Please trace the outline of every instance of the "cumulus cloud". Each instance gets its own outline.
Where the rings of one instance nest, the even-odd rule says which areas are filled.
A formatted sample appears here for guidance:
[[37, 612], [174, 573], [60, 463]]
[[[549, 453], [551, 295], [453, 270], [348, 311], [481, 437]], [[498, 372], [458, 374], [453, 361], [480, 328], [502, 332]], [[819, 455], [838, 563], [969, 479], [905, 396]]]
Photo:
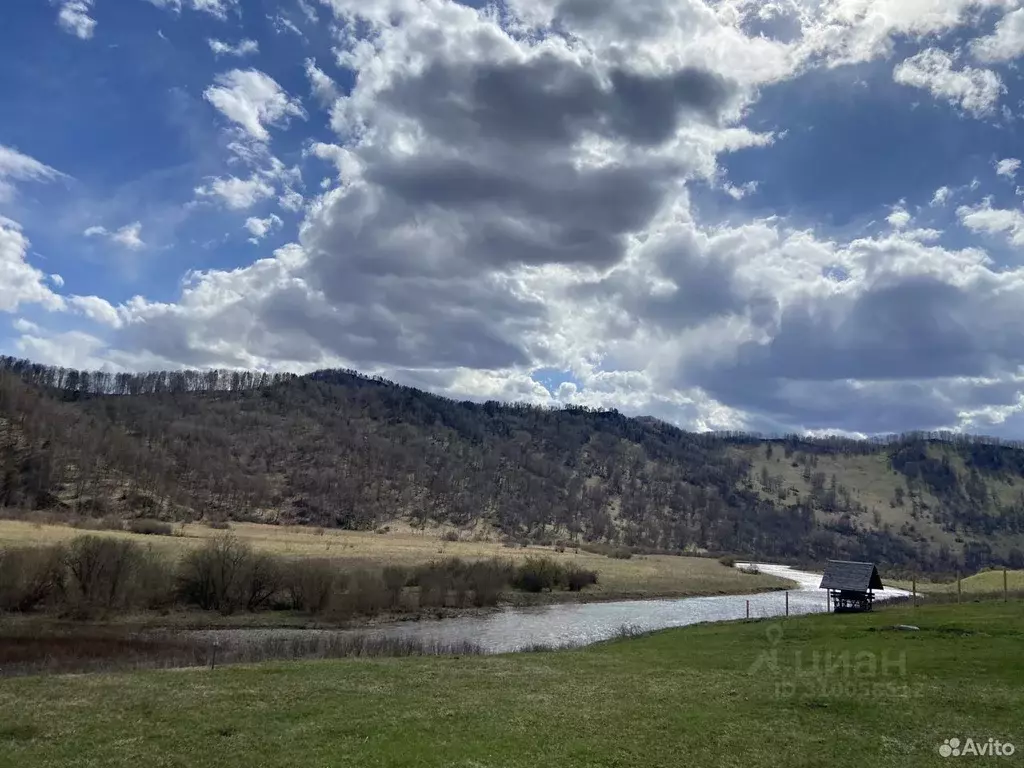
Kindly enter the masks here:
[[[333, 137], [307, 141], [303, 154], [329, 162], [337, 174], [321, 192], [306, 191], [300, 174], [269, 153], [269, 130], [303, 115], [300, 104], [263, 72], [235, 70], [218, 77], [205, 96], [231, 123], [226, 141], [234, 174], [208, 179], [195, 192], [239, 211], [269, 200], [305, 215], [294, 241], [240, 268], [190, 272], [173, 302], [136, 297], [115, 307], [96, 297], [69, 297], [67, 307], [106, 328], [106, 352], [81, 340], [90, 357], [122, 361], [128, 353], [157, 366], [232, 366], [306, 370], [327, 366], [357, 367], [452, 396], [611, 406], [699, 428], [871, 432], [955, 426], [1011, 417], [1020, 409], [1024, 358], [1024, 271], [996, 264], [981, 247], [947, 248], [942, 231], [918, 224], [969, 191], [965, 186], [871, 200], [871, 212], [905, 195], [866, 236], [749, 212], [752, 202], [770, 212], [770, 195], [725, 182], [727, 153], [773, 144], [775, 134], [745, 124], [764, 87], [817, 67], [888, 57], [900, 38], [925, 49], [896, 66], [895, 80], [927, 91], [970, 114], [987, 115], [1000, 100], [1002, 83], [994, 73], [962, 65], [932, 45], [985, 10], [1010, 7], [995, 0], [843, 0], [775, 3], [769, 20], [763, 2], [509, 0], [500, 8], [441, 0], [330, 0], [318, 11], [334, 16], [336, 64], [351, 71], [352, 89], [344, 94], [310, 58], [304, 65], [314, 95], [330, 108]], [[957, 208], [960, 236], [998, 234], [1013, 242], [1024, 229], [1015, 211], [996, 210], [990, 202]], [[253, 242], [287, 234], [280, 216], [261, 213], [244, 221]], [[62, 341], [26, 330], [38, 355], [59, 354]], [[543, 370], [570, 371], [573, 381], [549, 389], [535, 380]], [[727, 213], [703, 210], [707, 197]], [[695, 198], [708, 186], [725, 194]]]
[[930, 48], [903, 61], [894, 69], [894, 78], [897, 83], [926, 90], [934, 96], [962, 109], [976, 117], [992, 114], [1005, 88], [999, 75], [993, 71], [965, 66], [960, 69], [954, 69], [954, 59], [951, 54], [936, 48]]
[[894, 206], [887, 218], [888, 223], [895, 229], [903, 229], [912, 221], [912, 217], [902, 204]]
[[1017, 172], [1021, 165], [1021, 160], [1014, 158], [1008, 158], [997, 161], [995, 165], [997, 175], [1003, 176], [1011, 179], [1015, 178]]
[[115, 328], [120, 328], [122, 323], [118, 311], [106, 300], [96, 296], [72, 296], [66, 301], [73, 309], [95, 322]]
[[255, 69], [241, 70], [236, 69], [217, 76], [214, 84], [205, 90], [203, 97], [229, 120], [237, 124], [253, 138], [259, 141], [269, 141], [268, 127], [278, 127], [286, 124], [291, 116], [305, 119], [306, 114], [299, 102], [291, 98], [273, 78]]
[[983, 202], [975, 206], [962, 206], [956, 210], [962, 225], [975, 232], [980, 232], [988, 234], [1005, 234], [1010, 243], [1016, 246], [1024, 246], [1024, 213], [1018, 210], [1010, 210], [993, 208], [991, 198], [986, 198]]
[[115, 231], [111, 231], [102, 226], [91, 226], [84, 231], [84, 237], [102, 237], [114, 243], [131, 250], [140, 250], [146, 246], [141, 237], [142, 223], [137, 221], [121, 227]]
[[92, 0], [65, 0], [62, 4], [58, 14], [58, 24], [63, 30], [84, 40], [92, 38], [97, 22], [89, 16], [92, 6]]
[[971, 52], [979, 61], [995, 63], [1013, 60], [1024, 54], [1024, 9], [1018, 9], [1008, 13], [997, 23], [993, 34], [973, 40], [970, 45]]
[[218, 197], [231, 210], [243, 210], [251, 207], [261, 200], [271, 197], [274, 193], [274, 186], [255, 173], [249, 179], [242, 179], [234, 176], [213, 178], [208, 184], [200, 186], [195, 189], [195, 195], [202, 197]]
[[16, 312], [22, 304], [38, 304], [49, 310], [60, 310], [64, 308], [64, 300], [47, 286], [45, 273], [29, 264], [27, 259], [30, 243], [17, 223], [0, 215], [0, 284], [3, 288], [0, 292], [0, 311], [9, 312]]
[[258, 43], [254, 40], [248, 39], [244, 39], [235, 45], [230, 44], [214, 38], [206, 40], [212, 52], [217, 56], [226, 55], [239, 57], [259, 53], [259, 48]]
[[252, 236], [249, 241], [256, 244], [271, 232], [282, 225], [282, 220], [276, 214], [271, 214], [265, 218], [251, 217], [247, 219], [244, 226]]

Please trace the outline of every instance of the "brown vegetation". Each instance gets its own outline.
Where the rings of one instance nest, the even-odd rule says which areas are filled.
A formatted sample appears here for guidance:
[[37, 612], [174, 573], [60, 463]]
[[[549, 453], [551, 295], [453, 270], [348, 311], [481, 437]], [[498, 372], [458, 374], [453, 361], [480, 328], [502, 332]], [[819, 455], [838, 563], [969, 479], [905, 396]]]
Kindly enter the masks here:
[[460, 532], [486, 527], [513, 542], [603, 549], [612, 558], [642, 553], [730, 552], [753, 558], [865, 559], [913, 569], [972, 570], [988, 565], [1024, 566], [1024, 451], [1020, 445], [942, 435], [906, 435], [883, 442], [789, 437], [768, 442], [748, 435], [691, 434], [657, 421], [575, 407], [555, 410], [516, 405], [460, 403], [347, 371], [324, 371], [301, 377], [244, 372], [184, 371], [131, 374], [71, 371], [0, 357], [0, 507], [9, 517], [44, 512], [101, 528], [127, 525], [146, 532], [166, 534], [165, 524], [202, 520], [219, 527], [231, 519], [382, 532], [398, 521], [420, 528], [446, 526], [443, 544], [458, 543]]

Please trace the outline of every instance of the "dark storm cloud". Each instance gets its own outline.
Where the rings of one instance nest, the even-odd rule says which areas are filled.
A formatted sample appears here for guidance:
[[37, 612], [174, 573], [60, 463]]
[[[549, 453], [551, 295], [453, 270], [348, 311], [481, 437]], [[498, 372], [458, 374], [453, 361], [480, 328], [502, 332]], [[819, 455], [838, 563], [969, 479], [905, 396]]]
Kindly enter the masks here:
[[1008, 376], [1024, 362], [1024, 328], [1019, 323], [1022, 311], [1013, 297], [984, 290], [984, 285], [964, 290], [933, 277], [915, 276], [875, 287], [851, 302], [838, 297], [790, 307], [783, 314], [775, 337], [768, 344], [744, 343], [731, 363], [703, 367], [698, 360], [684, 372], [688, 383], [697, 384], [722, 403], [784, 423], [810, 428], [835, 428], [868, 432], [931, 428], [956, 423], [960, 411], [1015, 403], [1020, 386]]
[[613, 30], [622, 38], [633, 39], [656, 36], [664, 31], [666, 27], [675, 21], [667, 3], [662, 0], [633, 0], [626, 2], [619, 0], [564, 0], [558, 4], [555, 14], [555, 25], [571, 29], [589, 29], [607, 27]]
[[448, 160], [420, 157], [400, 162], [381, 163], [367, 170], [367, 179], [416, 209], [442, 208], [460, 216], [466, 232], [465, 258], [480, 266], [499, 266], [512, 264], [575, 263], [610, 265], [620, 258], [624, 248], [623, 235], [644, 227], [660, 206], [668, 180], [665, 168], [619, 167], [579, 170], [566, 163], [552, 164], [543, 172], [523, 173], [517, 168], [492, 168], [457, 158]]
[[1010, 361], [1024, 357], [1024, 328], [1013, 330], [988, 322], [977, 314], [985, 309], [977, 294], [972, 294], [934, 278], [921, 276], [866, 291], [850, 305], [840, 298], [792, 307], [784, 313], [778, 334], [768, 346], [749, 343], [740, 349], [738, 367], [744, 374], [759, 377], [826, 381], [839, 379], [888, 380], [990, 375]]
[[745, 297], [736, 289], [734, 264], [714, 251], [703, 251], [691, 231], [650, 242], [640, 249], [637, 257], [659, 267], [658, 277], [672, 281], [672, 289], [652, 290], [650, 282], [627, 268], [616, 270], [597, 284], [583, 284], [572, 293], [579, 299], [598, 298], [616, 303], [631, 314], [670, 333], [683, 329], [698, 326], [713, 317], [744, 313], [754, 300]]
[[615, 68], [608, 74], [609, 84], [603, 83], [597, 72], [565, 58], [546, 53], [525, 62], [496, 63], [435, 61], [421, 73], [401, 78], [379, 97], [399, 112], [415, 117], [431, 134], [453, 144], [460, 141], [498, 142], [527, 148], [566, 147], [587, 130], [640, 145], [656, 145], [668, 140], [684, 118], [715, 122], [737, 94], [737, 85], [714, 73], [693, 66], [658, 77]]
[[[310, 302], [306, 292], [299, 290], [277, 292], [270, 297], [261, 309], [261, 316], [268, 327], [302, 329], [321, 349], [364, 366], [453, 367], [464, 366], [480, 369], [495, 369], [526, 363], [522, 349], [503, 336], [501, 318], [470, 310], [465, 301], [446, 305], [437, 305], [429, 286], [421, 285], [418, 292], [406, 289], [405, 303], [400, 302], [394, 291], [382, 290], [371, 282], [363, 285], [366, 295], [362, 303], [339, 308], [322, 303]], [[392, 302], [388, 307], [372, 302], [375, 294]]]

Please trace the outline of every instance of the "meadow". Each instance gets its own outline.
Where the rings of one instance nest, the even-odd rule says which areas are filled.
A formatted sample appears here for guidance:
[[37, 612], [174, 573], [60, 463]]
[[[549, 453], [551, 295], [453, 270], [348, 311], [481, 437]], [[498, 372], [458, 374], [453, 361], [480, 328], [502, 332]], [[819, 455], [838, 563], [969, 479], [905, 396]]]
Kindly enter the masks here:
[[[961, 605], [899, 606], [861, 615], [830, 615], [695, 626], [573, 650], [510, 655], [338, 660], [108, 674], [31, 677], [0, 681], [0, 766], [303, 766], [458, 766], [486, 768], [673, 766], [794, 767], [932, 766], [942, 764], [938, 750], [948, 739], [1013, 742], [1018, 754], [1001, 762], [1015, 765], [1024, 753], [1024, 655], [1024, 611], [1020, 602], [974, 602]], [[896, 626], [913, 624], [918, 631], [900, 631]]]
[[[574, 600], [631, 599], [749, 593], [792, 586], [789, 582], [764, 574], [748, 574], [726, 566], [711, 558], [664, 555], [637, 555], [624, 559], [570, 548], [505, 546], [500, 540], [474, 539], [464, 534], [462, 540], [448, 541], [443, 536], [450, 531], [433, 530], [421, 531], [396, 525], [386, 533], [363, 532], [232, 522], [230, 533], [259, 552], [304, 559], [328, 559], [349, 570], [390, 566], [413, 567], [454, 557], [470, 561], [497, 558], [518, 562], [541, 554], [558, 562], [598, 572], [598, 583], [583, 592], [545, 595], [545, 599]], [[136, 541], [174, 559], [226, 532], [199, 524], [177, 524], [171, 536], [146, 535], [117, 531], [86, 531], [90, 534]], [[86, 532], [66, 525], [50, 525], [17, 520], [0, 520], [0, 547], [30, 546], [68, 542]]]

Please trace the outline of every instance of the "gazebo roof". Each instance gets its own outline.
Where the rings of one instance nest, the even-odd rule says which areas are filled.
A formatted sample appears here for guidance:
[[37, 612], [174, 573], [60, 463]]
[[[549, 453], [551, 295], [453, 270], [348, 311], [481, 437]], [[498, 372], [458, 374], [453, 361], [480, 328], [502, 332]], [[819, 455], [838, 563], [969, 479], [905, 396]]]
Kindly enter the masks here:
[[825, 589], [865, 592], [871, 590], [884, 590], [883, 586], [876, 567], [873, 563], [846, 561], [829, 560], [819, 588]]

